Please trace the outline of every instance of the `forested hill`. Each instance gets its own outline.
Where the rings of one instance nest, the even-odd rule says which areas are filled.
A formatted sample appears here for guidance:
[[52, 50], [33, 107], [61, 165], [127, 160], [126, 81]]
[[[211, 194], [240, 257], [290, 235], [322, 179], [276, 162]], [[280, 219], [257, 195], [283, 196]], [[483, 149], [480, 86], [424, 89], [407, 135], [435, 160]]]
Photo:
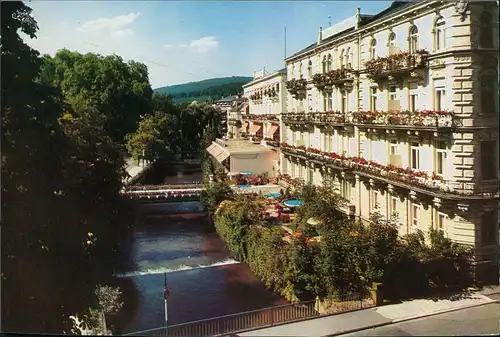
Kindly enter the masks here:
[[242, 86], [252, 80], [252, 77], [236, 76], [231, 77], [216, 78], [176, 85], [161, 87], [153, 90], [156, 92], [165, 95], [171, 95], [176, 102], [197, 101], [204, 101], [211, 98], [216, 100], [226, 96], [235, 95], [243, 91]]

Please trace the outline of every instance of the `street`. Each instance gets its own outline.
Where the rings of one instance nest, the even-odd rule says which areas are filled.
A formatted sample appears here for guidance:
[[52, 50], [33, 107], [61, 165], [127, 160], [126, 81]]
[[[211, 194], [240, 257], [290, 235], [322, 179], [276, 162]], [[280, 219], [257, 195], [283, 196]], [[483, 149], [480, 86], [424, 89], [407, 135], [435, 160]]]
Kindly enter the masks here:
[[407, 336], [430, 335], [465, 335], [498, 334], [500, 331], [500, 303], [493, 303], [471, 308], [457, 311], [399, 323], [342, 335], [343, 337], [352, 336]]

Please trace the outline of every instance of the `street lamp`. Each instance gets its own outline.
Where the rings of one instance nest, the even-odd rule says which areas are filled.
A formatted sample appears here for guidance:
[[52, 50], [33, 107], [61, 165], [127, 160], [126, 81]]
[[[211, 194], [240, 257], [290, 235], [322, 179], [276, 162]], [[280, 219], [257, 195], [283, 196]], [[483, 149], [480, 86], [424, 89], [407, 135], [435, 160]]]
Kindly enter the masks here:
[[164, 289], [163, 293], [164, 297], [164, 305], [165, 321], [166, 335], [168, 335], [168, 310], [167, 301], [170, 294], [170, 292], [167, 286], [167, 276], [165, 272], [164, 275]]

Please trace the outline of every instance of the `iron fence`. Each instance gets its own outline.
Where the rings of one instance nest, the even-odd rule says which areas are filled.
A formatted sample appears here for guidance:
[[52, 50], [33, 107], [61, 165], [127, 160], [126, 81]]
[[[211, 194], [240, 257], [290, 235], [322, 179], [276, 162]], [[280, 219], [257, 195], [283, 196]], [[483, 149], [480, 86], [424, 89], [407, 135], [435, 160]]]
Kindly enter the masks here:
[[240, 313], [174, 325], [131, 333], [124, 335], [143, 336], [158, 336], [191, 337], [223, 336], [258, 329], [319, 317], [321, 316], [320, 311], [325, 315], [335, 314], [357, 310], [374, 306], [374, 302], [369, 295], [353, 294], [339, 296], [327, 302], [327, 306], [320, 310], [323, 305], [315, 301], [308, 301]]
[[259, 328], [269, 327], [279, 324], [288, 323], [319, 316], [319, 314], [315, 309], [315, 301], [307, 301], [298, 303], [256, 310], [197, 321], [173, 325], [166, 327], [137, 332], [125, 335], [158, 336], [195, 337], [221, 336]]

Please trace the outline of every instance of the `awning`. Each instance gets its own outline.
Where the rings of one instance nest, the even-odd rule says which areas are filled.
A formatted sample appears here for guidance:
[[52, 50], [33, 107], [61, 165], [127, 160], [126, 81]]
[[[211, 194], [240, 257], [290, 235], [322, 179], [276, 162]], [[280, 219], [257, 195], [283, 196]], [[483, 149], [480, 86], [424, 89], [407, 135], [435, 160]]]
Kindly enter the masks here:
[[254, 135], [258, 133], [262, 128], [262, 125], [260, 124], [256, 124], [252, 125], [252, 126], [249, 132], [249, 133]]
[[246, 121], [244, 121], [241, 128], [244, 132], [247, 130], [248, 126], [248, 122]]
[[222, 161], [223, 161], [229, 157], [229, 153], [216, 144], [214, 143], [213, 143], [206, 149], [218, 162], [222, 163]]
[[277, 125], [271, 125], [269, 129], [268, 130], [267, 137], [272, 138], [274, 138], [275, 133], [278, 131], [279, 126]]

